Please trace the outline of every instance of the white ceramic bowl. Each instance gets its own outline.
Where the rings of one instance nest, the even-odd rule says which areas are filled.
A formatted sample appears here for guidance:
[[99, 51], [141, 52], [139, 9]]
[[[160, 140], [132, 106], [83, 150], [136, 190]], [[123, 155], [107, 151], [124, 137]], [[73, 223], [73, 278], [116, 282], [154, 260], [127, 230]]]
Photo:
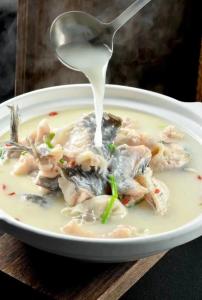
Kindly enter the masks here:
[[[120, 262], [133, 260], [149, 256], [162, 251], [167, 250], [196, 238], [202, 234], [202, 216], [197, 218], [183, 226], [171, 231], [145, 237], [138, 237], [126, 239], [96, 239], [77, 237], [53, 233], [30, 226], [17, 221], [0, 210], [0, 229], [14, 236], [18, 239], [37, 248], [50, 252], [69, 257], [92, 261], [115, 262]], [[106, 89], [105, 106], [125, 107], [134, 110], [148, 112], [166, 119], [179, 126], [199, 139], [202, 137], [202, 103], [183, 103], [173, 99], [156, 93], [134, 88], [119, 86], [107, 85]], [[7, 104], [18, 104], [22, 112], [23, 120], [29, 119], [30, 117], [46, 113], [47, 111], [72, 107], [88, 106], [93, 104], [91, 88], [89, 85], [68, 85], [43, 89], [22, 95], [5, 102], [0, 105], [0, 116], [1, 128], [0, 133], [8, 130], [9, 124], [9, 117]]]

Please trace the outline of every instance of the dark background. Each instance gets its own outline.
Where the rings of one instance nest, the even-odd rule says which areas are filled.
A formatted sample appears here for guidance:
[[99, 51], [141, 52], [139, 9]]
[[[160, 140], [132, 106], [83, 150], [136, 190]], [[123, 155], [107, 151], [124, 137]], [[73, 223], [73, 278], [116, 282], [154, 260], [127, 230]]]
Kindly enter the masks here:
[[[157, 61], [147, 60], [148, 48], [145, 54], [141, 54], [141, 59], [138, 63], [134, 60], [131, 67], [138, 70], [142, 67], [144, 71], [134, 73], [130, 83], [134, 85], [155, 90], [160, 91], [184, 101], [194, 101], [195, 97], [200, 38], [199, 5], [200, 0], [186, 1], [186, 7], [183, 11], [183, 20], [177, 31], [177, 42], [174, 47], [172, 54], [163, 56]], [[172, 250], [154, 267], [128, 292], [124, 295], [123, 300], [143, 299], [184, 299], [193, 300], [202, 299], [202, 237], [192, 242]], [[15, 43], [16, 33], [16, 1], [0, 0], [0, 102], [14, 96], [15, 65], [15, 59], [16, 47]], [[0, 278], [0, 299], [9, 299], [19, 297], [22, 299], [39, 299], [43, 298], [39, 294], [32, 291], [31, 289], [1, 273]], [[119, 54], [115, 52], [116, 59], [111, 63], [114, 72], [117, 72], [117, 63]], [[126, 76], [123, 69], [122, 75], [118, 78], [116, 83], [124, 83]], [[111, 81], [110, 76], [107, 80]]]
[[[144, 8], [144, 10], [122, 27], [115, 37], [114, 51], [107, 74], [107, 82], [110, 83], [134, 86], [163, 93], [182, 101], [195, 101], [198, 71], [202, 23], [202, 0], [152, 0], [150, 4]], [[83, 9], [91, 12], [103, 21], [110, 21], [134, 0], [107, 0], [103, 1], [93, 0], [91, 6], [91, 0], [34, 0], [29, 1], [32, 10], [29, 15], [30, 25], [28, 33], [28, 45], [24, 44], [29, 51], [25, 58], [28, 64], [26, 71], [26, 91], [51, 85], [86, 82], [86, 78], [80, 73], [76, 73], [65, 68], [55, 59], [49, 42], [48, 29], [54, 18], [60, 13], [69, 9]], [[0, 100], [5, 100], [13, 95], [16, 45], [16, 0], [0, 0]], [[36, 54], [33, 49], [37, 49]]]

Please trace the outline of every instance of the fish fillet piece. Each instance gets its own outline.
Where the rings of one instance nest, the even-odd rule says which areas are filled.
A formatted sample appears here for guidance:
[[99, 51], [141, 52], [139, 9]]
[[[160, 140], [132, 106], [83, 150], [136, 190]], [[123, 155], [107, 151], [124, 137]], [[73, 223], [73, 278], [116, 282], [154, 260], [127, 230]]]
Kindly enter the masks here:
[[112, 238], [127, 238], [138, 235], [137, 232], [137, 231], [136, 227], [128, 225], [121, 225], [123, 224], [119, 225], [112, 231], [107, 234], [107, 237]]
[[59, 186], [64, 196], [65, 201], [66, 201], [69, 206], [73, 206], [86, 200], [93, 197], [93, 194], [87, 189], [81, 187], [77, 187], [74, 182], [71, 181], [66, 178], [62, 177], [61, 176], [58, 180]]
[[84, 171], [80, 166], [74, 166], [76, 167], [68, 168], [62, 168], [62, 176], [69, 181], [71, 181], [74, 185], [76, 190], [80, 190], [80, 189], [88, 191], [90, 195], [96, 195], [94, 196], [102, 195], [106, 194], [106, 190], [108, 186], [107, 178], [107, 174], [100, 172], [94, 168], [92, 168], [88, 171]]
[[83, 237], [98, 238], [127, 238], [138, 235], [137, 234], [137, 231], [135, 227], [127, 225], [118, 225], [115, 229], [108, 233], [103, 233], [97, 234], [93, 231], [85, 228], [82, 223], [82, 222], [73, 219], [64, 226], [61, 229], [62, 232], [66, 234]]
[[166, 127], [162, 132], [160, 136], [161, 136], [161, 140], [167, 143], [171, 143], [176, 141], [179, 140], [183, 139], [184, 135], [184, 134], [176, 129], [175, 126], [171, 125], [170, 125]]
[[139, 183], [138, 181], [134, 180], [134, 185], [133, 189], [129, 189], [122, 197], [122, 202], [126, 207], [130, 207], [137, 203], [144, 198], [144, 196], [148, 193], [148, 189]]
[[151, 149], [156, 143], [158, 139], [146, 133], [142, 132], [141, 132], [134, 127], [136, 126], [132, 126], [129, 121], [128, 125], [124, 125], [124, 124], [118, 129], [116, 138], [115, 140], [115, 144], [119, 145], [126, 144], [130, 146], [135, 146], [144, 145]]
[[[81, 203], [73, 207], [65, 207], [62, 211], [63, 215], [80, 216], [88, 216], [89, 211], [97, 220], [100, 219], [100, 218], [104, 211], [106, 207], [111, 196], [107, 195], [102, 195], [100, 196], [92, 197], [92, 198]], [[114, 204], [110, 217], [115, 218], [122, 218], [126, 216], [127, 212], [127, 211], [123, 204], [118, 200], [114, 202]]]
[[190, 160], [190, 156], [188, 152], [180, 145], [178, 144], [168, 144], [158, 143], [155, 147], [152, 152], [153, 155], [150, 164], [151, 168], [155, 171], [160, 171], [169, 170], [177, 168], [180, 168], [187, 164]]
[[29, 153], [24, 154], [26, 155], [21, 155], [18, 161], [15, 163], [13, 171], [13, 174], [18, 175], [25, 175], [30, 173], [38, 168], [37, 162], [36, 161], [34, 157]]
[[[95, 113], [90, 113], [82, 118], [76, 123], [74, 125], [69, 133], [67, 141], [64, 146], [64, 152], [66, 156], [76, 159], [77, 155], [81, 154], [84, 151], [89, 150], [95, 152], [95, 154], [99, 154], [94, 146], [94, 137], [96, 126]], [[122, 120], [120, 118], [108, 113], [104, 113], [102, 121], [102, 136], [103, 144], [101, 156], [102, 154], [106, 158], [108, 158], [109, 152], [107, 145], [113, 142], [115, 138], [118, 129], [121, 125]]]
[[152, 176], [152, 170], [148, 167], [144, 174], [136, 178], [140, 184], [147, 188], [149, 192], [145, 195], [144, 199], [154, 208], [157, 213], [161, 215], [165, 215], [167, 213], [168, 207], [169, 194], [169, 190], [165, 184], [161, 181]]
[[136, 146], [120, 145], [117, 149], [111, 160], [110, 166], [109, 167], [111, 172], [115, 177], [117, 182], [119, 194], [123, 195], [127, 194], [128, 196], [128, 191], [134, 191], [136, 188], [134, 178], [136, 176], [143, 173], [145, 169], [148, 165], [150, 161], [151, 157], [151, 152], [148, 147], [142, 146]]
[[96, 238], [97, 236], [95, 232], [85, 229], [81, 223], [77, 220], [71, 220], [71, 221], [66, 224], [66, 225], [61, 228], [62, 233], [71, 235], [75, 236], [86, 237]]
[[45, 136], [47, 136], [50, 132], [50, 127], [48, 123], [48, 120], [46, 119], [44, 119], [40, 121], [37, 127], [36, 134], [36, 136], [35, 143], [38, 144], [42, 143]]
[[77, 165], [81, 166], [84, 171], [88, 171], [93, 167], [97, 170], [99, 169], [106, 170], [108, 166], [108, 163], [106, 159], [101, 155], [97, 154], [94, 152], [90, 150], [86, 150], [78, 154], [75, 160], [76, 164]]

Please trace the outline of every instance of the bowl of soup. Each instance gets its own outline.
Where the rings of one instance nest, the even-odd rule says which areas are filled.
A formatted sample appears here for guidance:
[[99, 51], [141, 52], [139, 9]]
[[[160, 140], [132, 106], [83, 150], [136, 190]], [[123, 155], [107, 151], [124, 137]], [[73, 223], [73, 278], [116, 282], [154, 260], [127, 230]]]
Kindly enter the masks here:
[[40, 249], [68, 257], [91, 261], [120, 262], [138, 259], [175, 247], [200, 236], [202, 232], [202, 138], [202, 107], [201, 103], [183, 103], [163, 95], [135, 88], [111, 85], [106, 85], [102, 126], [102, 147], [96, 147], [94, 143], [94, 134], [97, 127], [92, 102], [93, 97], [90, 85], [68, 85], [42, 89], [16, 97], [1, 104], [0, 115], [1, 122], [0, 141], [1, 148], [0, 175], [0, 229], [14, 236], [21, 241]]

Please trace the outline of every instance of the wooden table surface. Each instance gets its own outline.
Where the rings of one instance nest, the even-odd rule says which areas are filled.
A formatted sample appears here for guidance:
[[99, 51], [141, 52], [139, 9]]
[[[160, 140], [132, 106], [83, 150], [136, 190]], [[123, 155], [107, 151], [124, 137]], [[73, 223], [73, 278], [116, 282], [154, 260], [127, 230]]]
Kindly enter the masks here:
[[[5, 234], [0, 237], [0, 270], [47, 296], [54, 299], [88, 299], [92, 300], [97, 299], [118, 299], [150, 269], [155, 264], [163, 257], [164, 253], [134, 262], [118, 264], [100, 264], [80, 262], [73, 260], [46, 253], [28, 246]], [[34, 89], [64, 83], [87, 82], [82, 74], [66, 69], [55, 59], [49, 45], [47, 31], [53, 18], [65, 10], [70, 10], [76, 8], [83, 9], [95, 15], [97, 10], [102, 11], [111, 1], [70, 1], [62, 1], [63, 5], [58, 5], [55, 0], [34, 1], [28, 0], [20, 0], [18, 12], [18, 43], [16, 77], [16, 94], [20, 94]], [[113, 80], [117, 83], [122, 83], [135, 84], [136, 80], [127, 75], [127, 70], [131, 67], [128, 63], [126, 70], [123, 70], [122, 75], [117, 74], [117, 71], [120, 66], [118, 62], [120, 56], [118, 56], [112, 64], [112, 70]], [[200, 67], [197, 98], [201, 100], [201, 67]], [[113, 12], [110, 16], [111, 18], [118, 14], [122, 8], [120, 4]], [[56, 8], [46, 15], [47, 5], [51, 5]], [[157, 88], [163, 89], [164, 85], [161, 81]], [[70, 274], [75, 274], [75, 269], [79, 271], [74, 275], [70, 276]], [[158, 64], [158, 60], [153, 61]], [[123, 36], [125, 32], [120, 33]]]
[[98, 299], [103, 300], [108, 299], [113, 300], [118, 299], [135, 283], [164, 255], [164, 253], [134, 262], [115, 264], [101, 264], [81, 262], [66, 258], [61, 257], [38, 250], [28, 246], [5, 233], [0, 239], [0, 270], [49, 297], [53, 299], [95, 300]]

